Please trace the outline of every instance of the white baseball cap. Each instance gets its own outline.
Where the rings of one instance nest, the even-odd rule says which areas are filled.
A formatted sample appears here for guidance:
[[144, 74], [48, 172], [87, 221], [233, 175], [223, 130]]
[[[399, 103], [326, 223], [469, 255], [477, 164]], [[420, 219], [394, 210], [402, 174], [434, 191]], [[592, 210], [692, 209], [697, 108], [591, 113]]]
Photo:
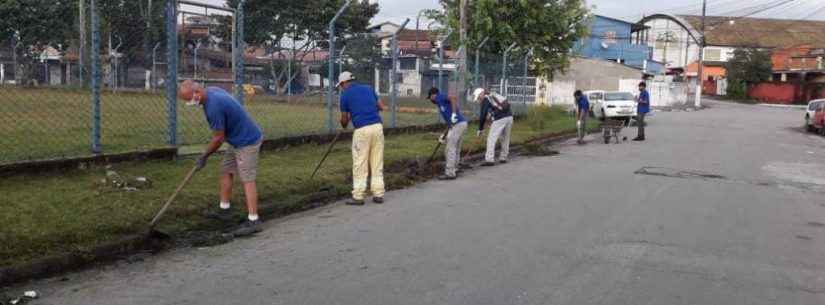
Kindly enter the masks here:
[[339, 81], [336, 87], [339, 87], [345, 82], [354, 80], [355, 78], [352, 74], [352, 73], [348, 71], [343, 71], [339, 76]]
[[482, 88], [478, 88], [476, 89], [475, 89], [473, 94], [475, 103], [476, 102], [479, 102], [479, 98], [485, 91], [486, 90]]

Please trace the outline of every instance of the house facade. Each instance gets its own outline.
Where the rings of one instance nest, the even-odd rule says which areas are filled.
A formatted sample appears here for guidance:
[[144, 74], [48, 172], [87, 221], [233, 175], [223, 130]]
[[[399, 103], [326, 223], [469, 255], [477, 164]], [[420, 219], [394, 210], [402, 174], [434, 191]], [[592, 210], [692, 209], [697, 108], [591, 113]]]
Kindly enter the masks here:
[[591, 20], [589, 36], [577, 42], [573, 49], [574, 54], [587, 58], [607, 60], [615, 62], [640, 69], [647, 74], [655, 75], [664, 73], [664, 66], [653, 57], [653, 49], [648, 45], [644, 35], [648, 34], [647, 28], [630, 22], [604, 16], [597, 15]]

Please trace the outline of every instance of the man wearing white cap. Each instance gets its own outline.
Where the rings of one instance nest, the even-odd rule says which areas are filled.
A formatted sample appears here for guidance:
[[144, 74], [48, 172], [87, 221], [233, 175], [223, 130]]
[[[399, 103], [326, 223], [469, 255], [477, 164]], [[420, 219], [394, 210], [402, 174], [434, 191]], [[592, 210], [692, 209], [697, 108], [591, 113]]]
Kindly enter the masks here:
[[482, 166], [491, 166], [495, 165], [495, 148], [497, 143], [501, 138], [501, 151], [499, 157], [499, 163], [506, 163], [509, 155], [509, 149], [511, 132], [513, 124], [513, 116], [510, 105], [506, 97], [495, 93], [490, 93], [483, 88], [477, 88], [474, 92], [474, 101], [481, 103], [481, 108], [479, 127], [477, 134], [479, 138], [483, 133], [488, 116], [490, 116], [492, 120], [490, 131], [487, 138], [485, 161]]
[[366, 85], [355, 83], [352, 73], [344, 71], [340, 74], [337, 86], [341, 90], [340, 103], [341, 116], [340, 121], [342, 128], [346, 129], [351, 121], [354, 128], [352, 143], [353, 173], [353, 184], [352, 199], [346, 203], [352, 205], [364, 205], [367, 188], [367, 179], [371, 176], [370, 190], [373, 196], [373, 203], [380, 204], [384, 202], [385, 187], [383, 176], [384, 139], [382, 119], [379, 113], [387, 108], [378, 97], [373, 89]]

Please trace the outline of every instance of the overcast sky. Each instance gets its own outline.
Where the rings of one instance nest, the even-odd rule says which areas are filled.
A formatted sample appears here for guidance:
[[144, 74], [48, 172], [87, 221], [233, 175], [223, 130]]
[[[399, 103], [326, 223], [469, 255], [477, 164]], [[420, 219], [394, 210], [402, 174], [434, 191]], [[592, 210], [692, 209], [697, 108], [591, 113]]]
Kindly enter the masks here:
[[[632, 21], [638, 21], [643, 15], [664, 12], [675, 14], [701, 14], [701, 0], [586, 0], [589, 5], [596, 7], [595, 12], [600, 15]], [[373, 23], [379, 23], [385, 21], [401, 22], [406, 18], [410, 18], [414, 24], [417, 12], [423, 9], [439, 8], [438, 0], [370, 0], [379, 3], [381, 8]], [[762, 14], [754, 15], [758, 17], [764, 17], [798, 19], [806, 18], [811, 19], [825, 20], [825, 0], [795, 0], [774, 9], [769, 10]], [[760, 5], [767, 6], [781, 1], [773, 0], [708, 0], [709, 14], [719, 14], [739, 16], [760, 8]], [[223, 5], [224, 0], [201, 0], [212, 4]]]

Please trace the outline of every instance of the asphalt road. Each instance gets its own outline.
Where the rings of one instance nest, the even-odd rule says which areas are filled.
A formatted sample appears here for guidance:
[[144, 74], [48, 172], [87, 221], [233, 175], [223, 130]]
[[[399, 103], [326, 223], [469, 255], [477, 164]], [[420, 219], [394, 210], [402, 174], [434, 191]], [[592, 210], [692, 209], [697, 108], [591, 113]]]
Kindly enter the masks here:
[[716, 103], [712, 109], [696, 112], [658, 113], [649, 121], [648, 142], [605, 145], [593, 137], [588, 145], [560, 144], [561, 156], [520, 159], [505, 165], [470, 172], [455, 182], [432, 182], [387, 194], [387, 204], [356, 207], [336, 205], [266, 224], [266, 231], [256, 237], [210, 248], [176, 250], [133, 264], [123, 263], [67, 276], [68, 280], [52, 279], [21, 287], [35, 289], [44, 296], [34, 304], [497, 304], [686, 304], [825, 304], [825, 139], [801, 132], [803, 111]]

